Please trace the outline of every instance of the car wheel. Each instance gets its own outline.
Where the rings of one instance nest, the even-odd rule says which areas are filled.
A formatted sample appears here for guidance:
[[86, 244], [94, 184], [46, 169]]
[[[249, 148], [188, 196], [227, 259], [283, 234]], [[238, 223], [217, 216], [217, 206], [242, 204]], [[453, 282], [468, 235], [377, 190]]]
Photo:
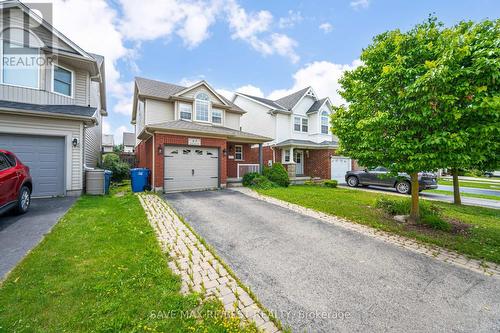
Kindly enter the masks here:
[[22, 186], [20, 190], [18, 197], [17, 208], [16, 206], [17, 213], [22, 214], [26, 213], [28, 210], [30, 206], [31, 200], [31, 193], [30, 189], [26, 186]]
[[397, 183], [395, 187], [398, 193], [405, 194], [409, 194], [411, 191], [411, 186], [409, 182], [405, 181], [401, 181]]
[[347, 182], [348, 186], [353, 187], [357, 187], [359, 183], [359, 182], [358, 178], [354, 176], [350, 176], [349, 178], [348, 176]]

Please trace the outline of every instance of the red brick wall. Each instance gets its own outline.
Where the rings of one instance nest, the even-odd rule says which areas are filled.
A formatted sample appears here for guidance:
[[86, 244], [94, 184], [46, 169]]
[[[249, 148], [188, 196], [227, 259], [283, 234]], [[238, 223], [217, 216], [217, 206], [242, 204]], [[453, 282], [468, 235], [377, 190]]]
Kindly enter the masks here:
[[331, 179], [331, 156], [334, 152], [334, 150], [323, 149], [319, 150], [313, 150], [309, 150], [309, 157], [305, 152], [304, 165], [304, 175], [312, 177], [318, 177], [322, 179]]
[[137, 166], [141, 168], [147, 168], [151, 169], [152, 167], [152, 138], [149, 139], [145, 141], [143, 141], [136, 147], [135, 152], [137, 160]]
[[[155, 187], [163, 187], [164, 175], [164, 156], [157, 153], [157, 149], [159, 145], [187, 145], [188, 141], [188, 136], [175, 135], [169, 134], [155, 134], [155, 147], [153, 150], [155, 153]], [[227, 172], [227, 165], [226, 156], [222, 153], [224, 149], [226, 149], [226, 139], [206, 138], [201, 138], [201, 146], [206, 147], [215, 147], [219, 148], [220, 164], [220, 183], [222, 186], [226, 186]], [[189, 136], [190, 139], [197, 136]]]
[[237, 163], [246, 164], [259, 164], [258, 155], [258, 148], [251, 148], [252, 144], [232, 142], [227, 142], [227, 156], [235, 156], [235, 145], [243, 145], [243, 160], [227, 159], [227, 176], [230, 178], [237, 178]]

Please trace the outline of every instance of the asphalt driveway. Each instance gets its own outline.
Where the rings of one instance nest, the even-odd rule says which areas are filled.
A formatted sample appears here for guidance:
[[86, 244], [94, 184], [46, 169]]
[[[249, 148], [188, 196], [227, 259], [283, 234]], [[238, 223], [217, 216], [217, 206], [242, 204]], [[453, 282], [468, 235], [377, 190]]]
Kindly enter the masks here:
[[4, 278], [8, 272], [12, 270], [23, 257], [34, 247], [40, 242], [43, 237], [57, 222], [72, 205], [76, 199], [75, 197], [66, 197], [62, 198], [33, 199], [30, 209], [25, 215], [16, 215], [12, 213], [7, 213], [0, 216], [0, 281]]
[[293, 331], [322, 332], [348, 332], [359, 331], [382, 332], [427, 332], [431, 331], [452, 332], [491, 332], [500, 330], [500, 278], [489, 277], [439, 261], [352, 231], [311, 218], [230, 190], [220, 191], [167, 194], [166, 199], [219, 254], [254, 292], [264, 305], [276, 313], [285, 325], [290, 325]]

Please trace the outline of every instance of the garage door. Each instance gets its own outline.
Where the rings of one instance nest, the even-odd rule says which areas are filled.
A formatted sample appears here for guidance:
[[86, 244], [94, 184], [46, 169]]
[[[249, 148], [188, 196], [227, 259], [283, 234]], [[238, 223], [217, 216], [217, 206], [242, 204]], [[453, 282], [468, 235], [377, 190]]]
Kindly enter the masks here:
[[65, 141], [63, 137], [36, 136], [4, 134], [0, 134], [0, 148], [13, 152], [25, 165], [29, 166], [31, 175], [33, 180], [33, 196], [56, 196], [65, 194], [64, 187], [65, 167], [64, 169]]
[[165, 146], [164, 153], [164, 188], [165, 192], [211, 189], [219, 187], [219, 177], [218, 173], [219, 167], [219, 150], [216, 148], [207, 148], [187, 146]]
[[351, 170], [351, 159], [342, 157], [338, 157], [334, 156], [331, 160], [331, 179], [336, 180], [340, 183], [345, 183], [345, 173]]

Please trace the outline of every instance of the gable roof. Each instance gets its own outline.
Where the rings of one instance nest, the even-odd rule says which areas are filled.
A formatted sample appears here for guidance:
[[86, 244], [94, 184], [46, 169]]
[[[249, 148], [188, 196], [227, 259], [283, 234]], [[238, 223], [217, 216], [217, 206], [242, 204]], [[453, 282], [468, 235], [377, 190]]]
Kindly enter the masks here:
[[287, 109], [289, 110], [293, 109], [293, 108], [311, 88], [312, 87], [307, 87], [291, 94], [283, 97], [275, 101], [277, 103], [283, 106]]
[[[246, 112], [242, 109], [215, 91], [204, 81], [200, 81], [189, 87], [186, 87], [170, 83], [139, 77], [135, 78], [136, 95], [134, 99], [139, 97], [154, 98], [165, 100], [175, 97], [180, 97], [179, 95], [203, 84], [211, 91], [227, 106], [230, 111], [242, 114]], [[134, 102], [133, 108], [132, 121], [134, 121], [136, 116], [136, 103]]]
[[313, 104], [306, 113], [307, 114], [313, 113], [319, 111], [322, 106], [328, 101], [329, 103], [329, 98], [327, 97], [320, 100], [315, 101]]
[[242, 95], [246, 97], [254, 100], [266, 105], [267, 106], [273, 109], [279, 110], [282, 111], [288, 111], [288, 110], [274, 101], [264, 98], [250, 95], [242, 93], [235, 93], [238, 95]]

